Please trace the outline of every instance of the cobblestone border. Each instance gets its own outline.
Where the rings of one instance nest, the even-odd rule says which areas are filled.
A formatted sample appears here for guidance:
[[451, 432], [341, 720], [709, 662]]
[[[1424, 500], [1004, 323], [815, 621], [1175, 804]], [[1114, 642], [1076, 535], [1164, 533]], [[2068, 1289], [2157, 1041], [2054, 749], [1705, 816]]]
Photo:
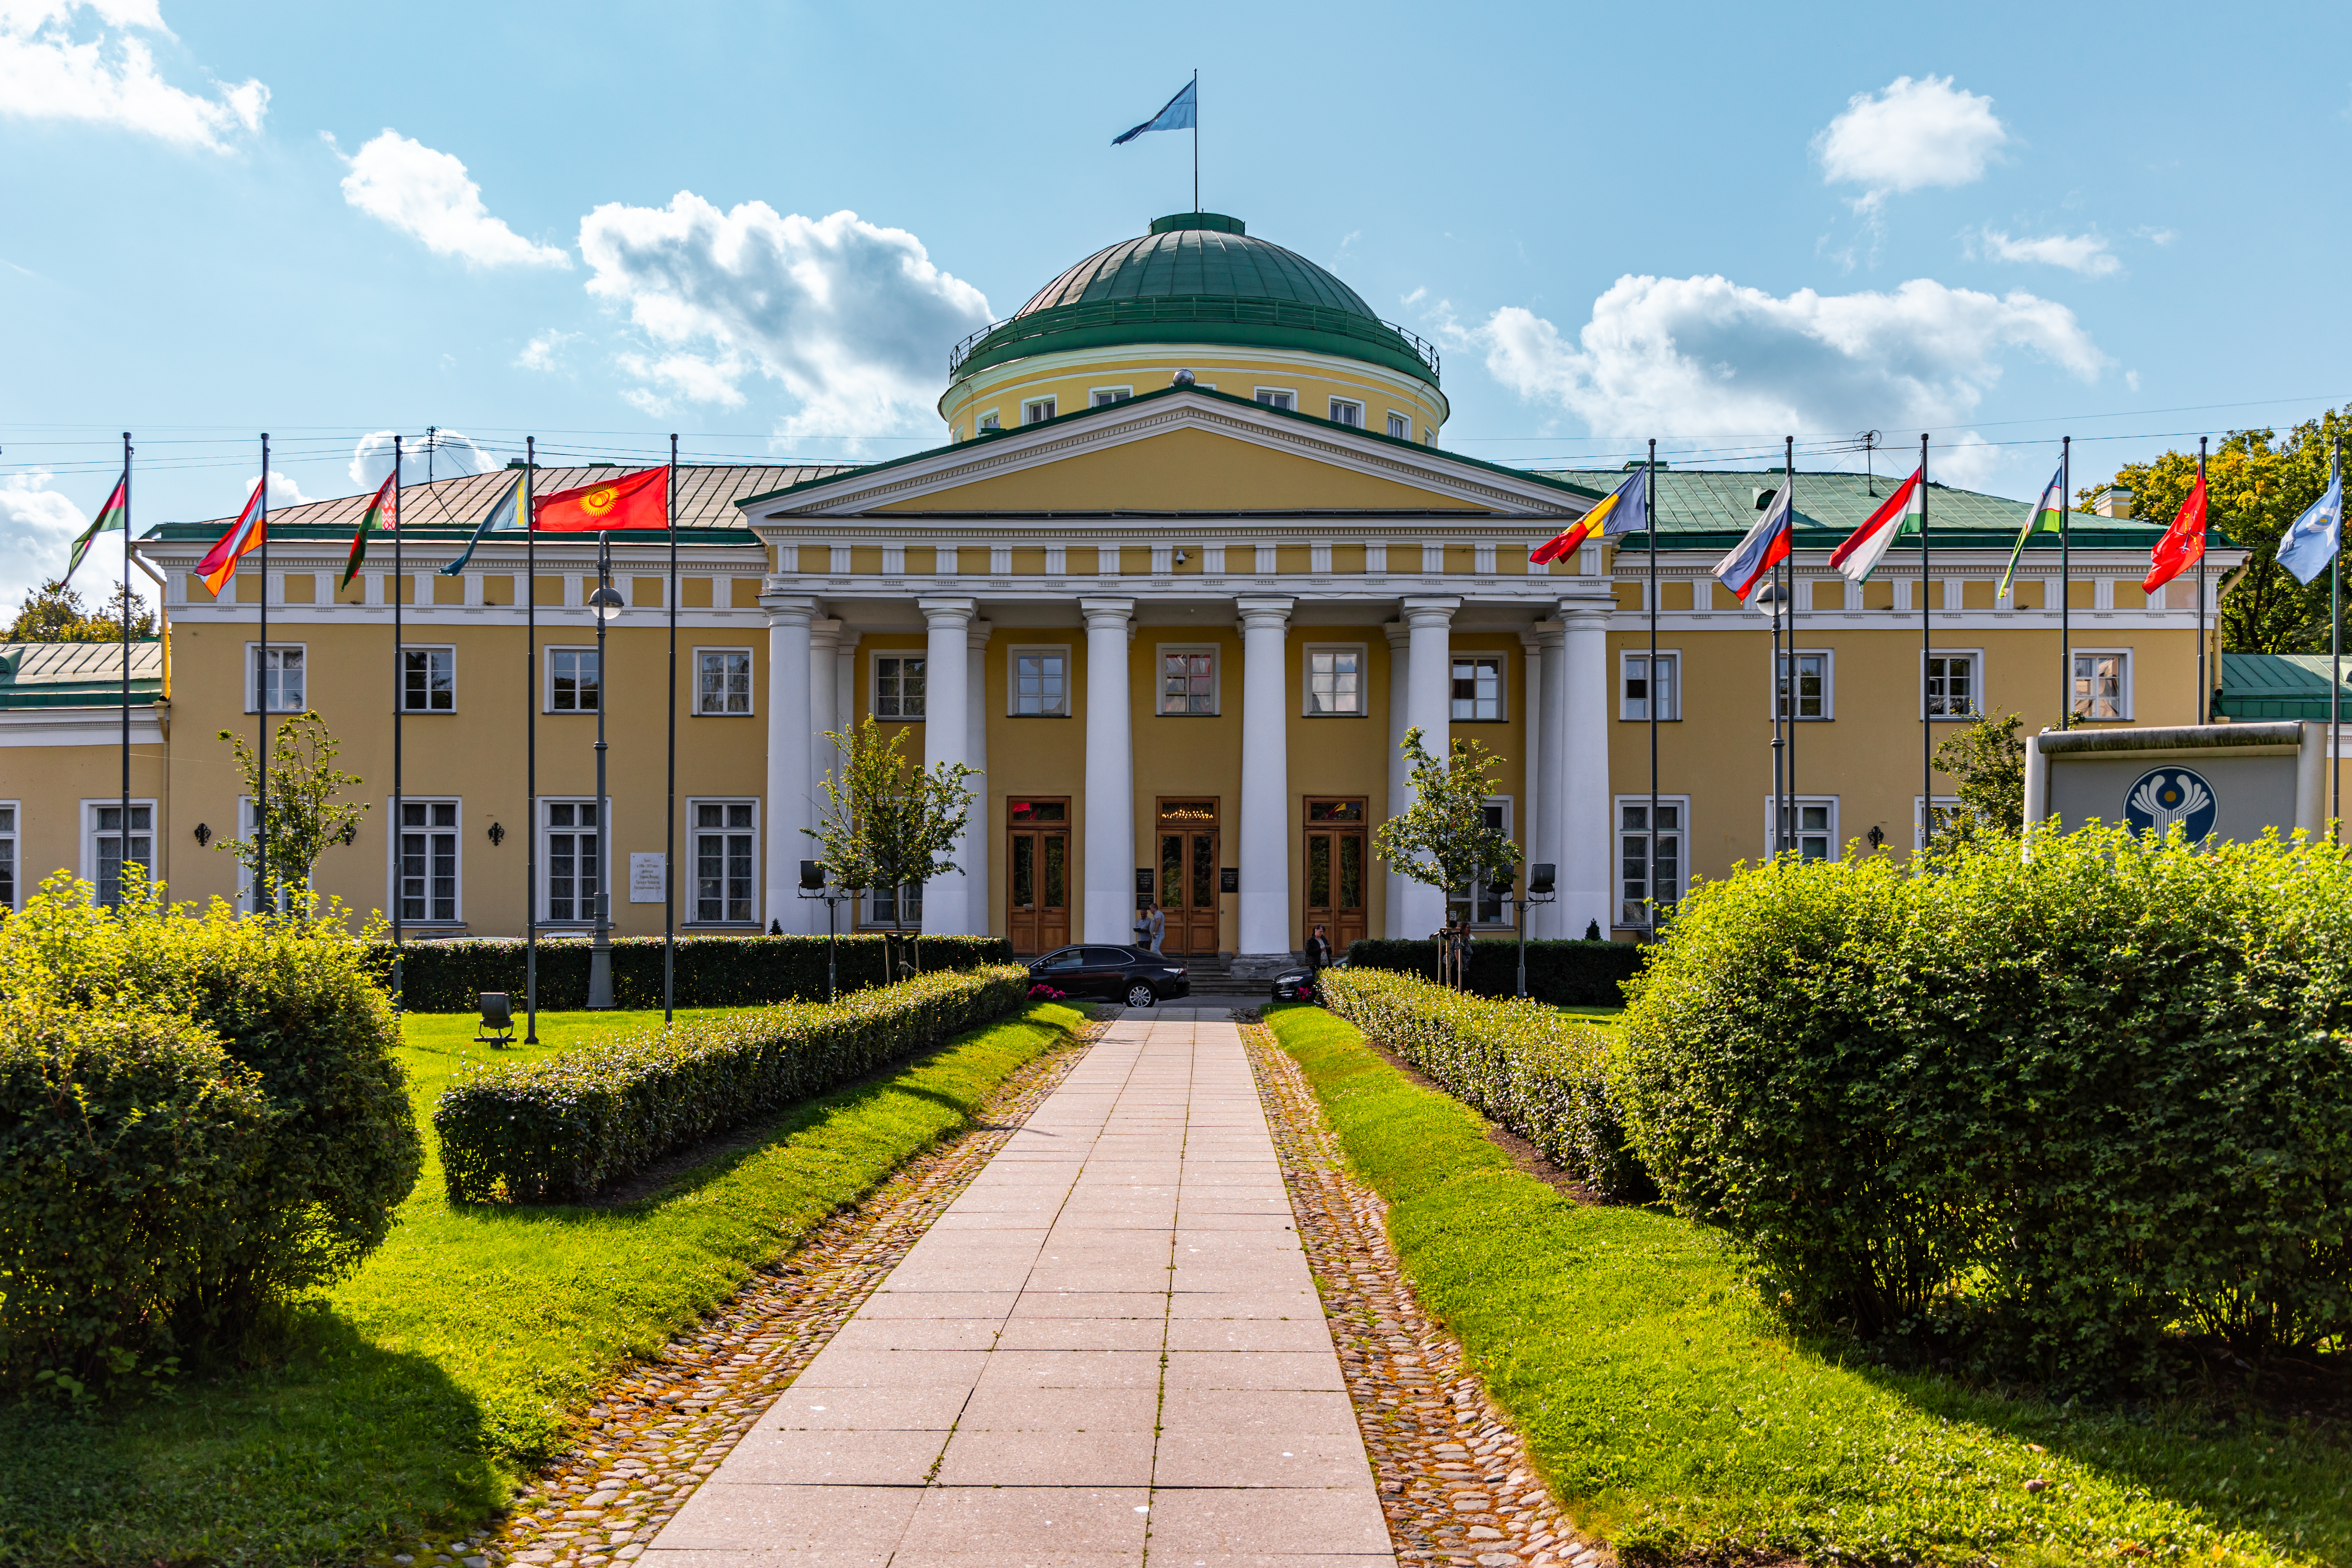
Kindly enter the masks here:
[[1331, 1328], [1401, 1565], [1476, 1564], [1480, 1568], [1594, 1568], [1614, 1563], [1613, 1552], [1575, 1530], [1528, 1460], [1524, 1440], [1465, 1366], [1459, 1343], [1420, 1309], [1387, 1235], [1384, 1200], [1349, 1174], [1338, 1141], [1298, 1068], [1262, 1024], [1244, 1016], [1242, 1033], [1296, 1217]]
[[1059, 1083], [1109, 1024], [1099, 1018], [1074, 1031], [1075, 1037], [1018, 1068], [991, 1099], [974, 1126], [908, 1162], [864, 1202], [823, 1222], [802, 1245], [751, 1279], [722, 1308], [676, 1335], [658, 1356], [628, 1369], [606, 1384], [577, 1424], [581, 1442], [520, 1492], [497, 1529], [458, 1541], [393, 1555], [392, 1563], [484, 1568], [505, 1563], [594, 1568], [635, 1560], [699, 1484]]

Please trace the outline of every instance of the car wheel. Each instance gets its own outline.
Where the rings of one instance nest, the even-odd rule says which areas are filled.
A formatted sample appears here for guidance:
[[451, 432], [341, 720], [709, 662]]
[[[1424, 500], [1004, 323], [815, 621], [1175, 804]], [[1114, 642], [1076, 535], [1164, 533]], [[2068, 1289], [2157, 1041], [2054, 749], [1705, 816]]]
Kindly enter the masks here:
[[1156, 1000], [1156, 994], [1149, 984], [1138, 981], [1129, 986], [1127, 994], [1127, 1004], [1129, 1007], [1141, 1008], [1152, 1005]]

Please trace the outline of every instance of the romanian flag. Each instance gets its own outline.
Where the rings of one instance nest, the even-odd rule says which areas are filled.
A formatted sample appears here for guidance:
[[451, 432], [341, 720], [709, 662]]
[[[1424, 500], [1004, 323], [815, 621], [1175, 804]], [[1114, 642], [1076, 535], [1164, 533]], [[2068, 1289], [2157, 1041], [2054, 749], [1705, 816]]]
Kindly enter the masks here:
[[370, 534], [379, 528], [397, 528], [397, 468], [387, 476], [365, 510], [352, 541], [338, 591], [347, 588], [363, 562]]
[[1763, 515], [1741, 541], [1713, 568], [1713, 575], [1744, 602], [1774, 566], [1790, 555], [1792, 541], [1792, 486], [1784, 480]]
[[2063, 531], [2063, 486], [2064, 468], [2063, 463], [2054, 473], [2018, 536], [1996, 594], [1997, 598], [2010, 595], [2014, 570], [2030, 538], [2037, 532], [2058, 533]]
[[1646, 483], [1649, 472], [1646, 466], [1633, 470], [1615, 490], [1591, 509], [1568, 529], [1529, 552], [1530, 564], [1544, 564], [1569, 555], [1591, 536], [1612, 537], [1646, 530], [1648, 524]]
[[1865, 582], [1901, 533], [1918, 531], [1925, 515], [1924, 465], [1907, 479], [1854, 532], [1831, 553], [1830, 563], [1850, 581]]
[[216, 599], [234, 574], [240, 558], [261, 544], [266, 527], [266, 490], [267, 474], [257, 481], [252, 495], [232, 525], [199, 563], [196, 571]]
[[72, 542], [68, 566], [59, 585], [68, 582], [85, 556], [96, 535], [101, 532], [119, 530], [127, 531], [128, 509], [128, 475], [127, 470], [92, 521]]
[[553, 493], [535, 500], [533, 526], [538, 530], [554, 531], [597, 531], [636, 529], [661, 529], [668, 527], [667, 467], [635, 471], [611, 479]]
[[2200, 561], [2205, 550], [2208, 512], [2208, 494], [2205, 478], [2201, 475], [2183, 501], [2168, 531], [2152, 550], [2152, 569], [2144, 581], [2143, 591], [2151, 592]]

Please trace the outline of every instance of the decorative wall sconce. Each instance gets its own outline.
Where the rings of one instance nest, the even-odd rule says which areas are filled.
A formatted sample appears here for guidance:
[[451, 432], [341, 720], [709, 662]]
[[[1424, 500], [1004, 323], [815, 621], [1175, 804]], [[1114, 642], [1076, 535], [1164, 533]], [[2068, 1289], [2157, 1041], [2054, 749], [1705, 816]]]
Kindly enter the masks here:
[[208, 825], [200, 821], [193, 830], [194, 837], [200, 847], [207, 847], [213, 834]]
[[507, 835], [506, 831], [500, 824], [495, 820], [487, 828], [487, 836], [494, 847], [500, 846]]
[[1872, 848], [1875, 850], [1883, 846], [1885, 837], [1881, 826], [1874, 825], [1868, 830], [1867, 838]]
[[341, 842], [348, 847], [354, 843], [357, 836], [357, 827], [356, 819], [346, 822], [339, 836]]

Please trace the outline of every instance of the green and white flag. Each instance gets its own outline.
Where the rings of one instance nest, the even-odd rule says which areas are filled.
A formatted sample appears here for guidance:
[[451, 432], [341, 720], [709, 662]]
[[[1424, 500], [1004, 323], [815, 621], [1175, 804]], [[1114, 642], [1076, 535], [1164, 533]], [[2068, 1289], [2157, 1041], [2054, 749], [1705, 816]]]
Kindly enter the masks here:
[[128, 475], [126, 471], [93, 521], [72, 542], [68, 566], [60, 583], [60, 586], [68, 582], [85, 557], [95, 537], [102, 531], [126, 530], [128, 512]]
[[1996, 594], [1997, 598], [2007, 596], [2011, 592], [2014, 570], [2030, 538], [2037, 532], [2061, 533], [2063, 521], [2064, 465], [2053, 477], [2019, 534]]

